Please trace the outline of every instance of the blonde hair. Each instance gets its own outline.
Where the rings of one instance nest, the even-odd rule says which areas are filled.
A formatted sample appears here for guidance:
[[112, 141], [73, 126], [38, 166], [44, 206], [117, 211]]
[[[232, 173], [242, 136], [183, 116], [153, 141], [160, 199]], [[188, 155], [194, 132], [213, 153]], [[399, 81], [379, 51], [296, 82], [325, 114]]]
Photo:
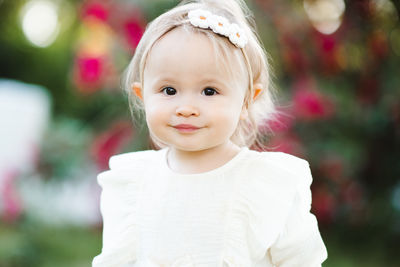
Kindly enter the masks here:
[[[134, 123], [138, 124], [144, 114], [143, 102], [134, 94], [132, 89], [134, 82], [139, 82], [143, 86], [144, 69], [150, 50], [157, 41], [168, 32], [178, 27], [205, 34], [211, 41], [218, 59], [222, 59], [222, 66], [233, 74], [231, 67], [232, 57], [245, 70], [249, 84], [246, 90], [244, 102], [248, 109], [248, 118], [239, 121], [237, 128], [231, 138], [232, 142], [239, 146], [255, 146], [262, 150], [266, 149], [263, 139], [265, 133], [261, 134], [259, 126], [267, 121], [276, 120], [278, 112], [275, 105], [276, 100], [275, 91], [271, 77], [271, 71], [268, 62], [268, 55], [262, 45], [257, 32], [253, 14], [248, 8], [243, 0], [184, 0], [174, 8], [164, 13], [147, 25], [146, 30], [137, 47], [134, 55], [123, 76], [123, 86], [128, 96], [130, 108]], [[200, 8], [207, 10], [215, 14], [226, 17], [230, 22], [238, 24], [245, 32], [249, 41], [243, 49], [235, 47], [227, 38], [214, 33], [210, 30], [197, 28], [190, 24], [187, 15], [189, 11]], [[253, 98], [255, 90], [252, 85], [257, 83], [262, 85], [262, 91], [254, 101]], [[150, 136], [153, 142], [160, 148], [166, 146], [154, 136]], [[272, 132], [268, 125], [262, 125], [264, 131]], [[237, 56], [237, 49], [241, 50], [241, 60]]]

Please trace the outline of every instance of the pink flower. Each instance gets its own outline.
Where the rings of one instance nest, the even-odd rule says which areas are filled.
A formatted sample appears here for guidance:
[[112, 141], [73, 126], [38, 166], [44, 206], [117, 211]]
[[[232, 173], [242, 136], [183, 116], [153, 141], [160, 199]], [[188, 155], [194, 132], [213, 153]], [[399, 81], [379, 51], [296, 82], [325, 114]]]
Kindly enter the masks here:
[[22, 201], [19, 196], [15, 186], [14, 182], [17, 177], [17, 171], [12, 171], [7, 173], [3, 181], [2, 190], [0, 194], [0, 198], [3, 204], [3, 209], [2, 220], [9, 222], [13, 222], [18, 219], [22, 212]]
[[93, 58], [87, 57], [89, 58], [78, 58], [79, 77], [83, 83], [93, 83], [97, 82], [100, 78], [102, 71], [102, 60], [101, 58], [91, 57]]
[[326, 185], [314, 185], [312, 188], [312, 211], [316, 216], [318, 218], [318, 222], [322, 224], [329, 224], [334, 221], [337, 209], [337, 203], [335, 197], [332, 192], [328, 189]]
[[141, 9], [132, 4], [125, 3], [118, 5], [114, 5], [112, 11], [110, 15], [109, 21], [111, 28], [115, 30], [116, 35], [121, 37], [125, 47], [129, 52], [133, 51], [137, 46], [143, 35], [146, 23], [144, 16]]
[[98, 90], [103, 86], [108, 84], [112, 85], [113, 81], [113, 77], [115, 77], [115, 72], [114, 67], [106, 56], [100, 56], [78, 55], [75, 61], [73, 72], [73, 80], [75, 84], [80, 91], [84, 93], [92, 93]]
[[295, 91], [293, 100], [294, 102], [294, 106], [295, 114], [300, 118], [308, 120], [312, 120], [316, 119], [327, 118], [334, 114], [334, 109], [333, 102], [325, 96], [315, 90], [301, 89]]
[[334, 33], [335, 34], [329, 35], [323, 34], [315, 30], [313, 37], [313, 41], [315, 44], [317, 49], [316, 50], [317, 54], [315, 55], [317, 60], [317, 69], [325, 75], [333, 75], [337, 73], [342, 70], [343, 64], [343, 53], [340, 48], [338, 39], [338, 35], [340, 31], [340, 30]]
[[103, 69], [103, 62], [102, 58], [98, 57], [80, 57], [78, 56], [76, 60], [73, 73], [74, 73], [74, 82], [77, 87], [82, 91], [87, 92], [92, 92], [97, 90], [101, 85], [101, 80]]
[[89, 17], [98, 19], [99, 20], [103, 21], [107, 21], [109, 13], [109, 12], [104, 4], [99, 1], [88, 1], [83, 5], [82, 10], [82, 15], [83, 19], [85, 19]]
[[144, 32], [144, 29], [141, 22], [133, 18], [132, 19], [125, 21], [124, 26], [123, 24], [125, 37], [127, 41], [131, 48], [136, 48]]
[[132, 125], [128, 122], [122, 121], [114, 124], [111, 129], [99, 135], [93, 142], [91, 148], [91, 153], [95, 160], [100, 170], [108, 169], [108, 163], [109, 159], [112, 155], [117, 154], [121, 150], [123, 146], [131, 140], [133, 135]]

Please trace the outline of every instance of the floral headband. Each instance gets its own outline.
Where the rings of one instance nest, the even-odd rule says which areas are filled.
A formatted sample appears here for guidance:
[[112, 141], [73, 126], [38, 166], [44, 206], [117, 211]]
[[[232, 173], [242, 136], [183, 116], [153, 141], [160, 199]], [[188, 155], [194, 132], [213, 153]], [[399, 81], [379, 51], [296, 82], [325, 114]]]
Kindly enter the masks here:
[[240, 48], [244, 48], [248, 41], [247, 37], [243, 30], [235, 23], [231, 23], [224, 17], [213, 14], [207, 10], [197, 9], [189, 12], [188, 15], [191, 25], [204, 29], [211, 28], [213, 32], [228, 37], [231, 43]]

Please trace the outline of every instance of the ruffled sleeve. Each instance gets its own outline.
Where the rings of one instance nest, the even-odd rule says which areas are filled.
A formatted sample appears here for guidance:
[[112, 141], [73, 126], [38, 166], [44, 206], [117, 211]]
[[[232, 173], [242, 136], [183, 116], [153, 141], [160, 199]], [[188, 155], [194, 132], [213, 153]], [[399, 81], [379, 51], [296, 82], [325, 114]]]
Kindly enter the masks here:
[[[250, 153], [242, 163], [242, 168], [235, 171], [235, 175], [239, 177], [233, 190], [232, 208], [229, 213], [227, 221], [225, 244], [221, 266], [252, 266], [252, 262], [262, 262], [266, 256], [266, 252], [278, 237], [285, 222], [294, 198], [295, 186], [293, 183], [293, 174], [288, 171], [285, 162], [276, 158], [278, 154], [267, 152], [260, 153], [255, 151]], [[261, 263], [256, 266], [262, 266]]]
[[286, 169], [289, 169], [292, 174], [295, 185], [294, 197], [285, 223], [277, 238], [268, 251], [270, 258], [275, 266], [284, 267], [294, 266], [299, 267], [312, 267], [321, 266], [322, 262], [327, 258], [327, 252], [319, 231], [316, 217], [310, 212], [311, 206], [311, 193], [310, 186], [312, 182], [312, 177], [308, 161], [283, 153], [276, 154], [281, 157], [280, 163], [286, 162]]
[[100, 209], [103, 220], [103, 244], [101, 253], [95, 257], [92, 262], [92, 267], [128, 266], [132, 265], [136, 260], [136, 252], [137, 234], [136, 217], [138, 193], [142, 180], [140, 170], [137, 166], [140, 166], [140, 162], [135, 162], [135, 158], [140, 154], [127, 153], [111, 157], [109, 162], [110, 170], [100, 173], [97, 178], [98, 183], [102, 189], [100, 200]]

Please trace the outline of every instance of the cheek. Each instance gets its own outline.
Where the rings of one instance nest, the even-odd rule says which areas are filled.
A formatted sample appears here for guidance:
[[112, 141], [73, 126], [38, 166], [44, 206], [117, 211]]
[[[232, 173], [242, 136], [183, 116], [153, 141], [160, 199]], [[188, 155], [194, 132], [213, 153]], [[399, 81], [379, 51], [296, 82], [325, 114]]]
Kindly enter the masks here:
[[237, 106], [239, 105], [227, 104], [229, 105], [222, 105], [211, 114], [209, 115], [214, 117], [215, 118], [215, 122], [219, 128], [224, 129], [226, 130], [224, 131], [232, 131], [233, 127], [235, 130], [240, 118], [241, 107]]
[[165, 124], [166, 120], [167, 113], [165, 109], [158, 101], [150, 99], [144, 102], [146, 121], [148, 126], [150, 130], [157, 130], [157, 126], [158, 126], [163, 123]]

